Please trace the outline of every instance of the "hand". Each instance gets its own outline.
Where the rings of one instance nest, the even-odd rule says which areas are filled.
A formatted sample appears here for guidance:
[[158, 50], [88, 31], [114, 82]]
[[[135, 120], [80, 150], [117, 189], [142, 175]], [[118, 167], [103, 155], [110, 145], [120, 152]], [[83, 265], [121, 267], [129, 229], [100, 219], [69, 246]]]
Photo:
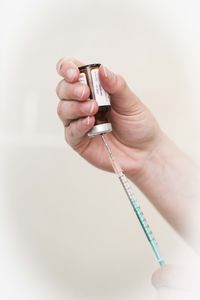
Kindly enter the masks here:
[[153, 274], [152, 279], [152, 283], [157, 290], [157, 300], [200, 300], [200, 294], [199, 281], [200, 271], [199, 267], [195, 266], [180, 266], [166, 265], [159, 269]]
[[[111, 100], [111, 110], [108, 116], [114, 130], [106, 136], [107, 137], [111, 150], [129, 179], [134, 182], [172, 226], [195, 248], [199, 251], [199, 218], [194, 216], [194, 210], [198, 216], [199, 198], [199, 183], [200, 175], [199, 168], [162, 132], [152, 114], [130, 89], [123, 78], [119, 75], [114, 74], [102, 65], [99, 70], [99, 76], [103, 87], [110, 94]], [[88, 99], [90, 92], [88, 86], [79, 82], [79, 71], [78, 66], [84, 65], [83, 63], [74, 59], [61, 59], [57, 65], [57, 71], [64, 79], [57, 85], [57, 95], [61, 100], [58, 105], [58, 113], [64, 124], [66, 140], [80, 155], [95, 166], [104, 170], [112, 171], [111, 163], [108, 158], [107, 152], [100, 136], [93, 138], [87, 137], [87, 132], [93, 127], [95, 120], [94, 116], [98, 110], [98, 106], [95, 100]], [[197, 208], [192, 210], [191, 207]]]
[[[114, 130], [108, 135], [109, 144], [115, 156], [119, 161], [123, 170], [127, 175], [132, 176], [140, 172], [149, 156], [161, 139], [162, 133], [156, 121], [150, 112], [145, 106], [130, 89], [125, 81], [122, 77], [111, 72], [105, 67], [101, 66], [99, 70], [99, 75], [102, 86], [110, 95], [111, 99], [111, 110], [108, 116]], [[94, 115], [98, 110], [98, 106], [95, 100], [88, 99], [90, 92], [88, 86], [79, 82], [79, 71], [78, 67], [84, 64], [74, 59], [61, 59], [57, 65], [57, 71], [64, 79], [57, 85], [57, 94], [61, 101], [58, 103], [58, 113], [65, 127], [65, 134], [66, 140], [82, 157], [95, 166], [104, 170], [113, 171], [104, 146], [100, 137], [89, 138], [86, 133], [93, 127], [95, 120]]]

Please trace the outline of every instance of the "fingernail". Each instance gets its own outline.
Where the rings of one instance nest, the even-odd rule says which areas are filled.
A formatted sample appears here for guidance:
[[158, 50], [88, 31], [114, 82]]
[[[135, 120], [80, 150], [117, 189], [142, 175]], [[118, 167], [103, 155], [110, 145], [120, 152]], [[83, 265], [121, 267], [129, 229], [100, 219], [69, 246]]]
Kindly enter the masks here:
[[90, 123], [90, 117], [88, 115], [87, 120], [87, 125], [91, 124]]
[[79, 86], [77, 87], [76, 87], [75, 91], [75, 95], [81, 99], [83, 96], [85, 91], [85, 87], [83, 86]]
[[92, 115], [94, 108], [94, 103], [93, 101], [90, 107], [89, 114], [89, 116]]
[[73, 68], [69, 68], [66, 72], [66, 76], [68, 80], [73, 80], [75, 78], [76, 74], [76, 70]]
[[103, 66], [103, 68], [104, 76], [109, 79], [111, 79], [113, 77], [114, 73], [110, 71], [107, 67]]

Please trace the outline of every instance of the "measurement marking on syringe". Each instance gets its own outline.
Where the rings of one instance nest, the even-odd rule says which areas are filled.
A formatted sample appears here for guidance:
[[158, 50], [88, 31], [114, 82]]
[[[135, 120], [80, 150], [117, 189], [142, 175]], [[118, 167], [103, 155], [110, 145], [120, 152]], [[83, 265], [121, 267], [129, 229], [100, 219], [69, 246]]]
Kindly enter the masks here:
[[110, 160], [112, 164], [113, 168], [121, 183], [126, 193], [130, 203], [140, 223], [147, 238], [148, 239], [153, 250], [160, 265], [161, 266], [165, 265], [164, 259], [161, 256], [159, 250], [157, 246], [157, 243], [153, 234], [141, 209], [130, 186], [128, 180], [122, 170], [120, 166], [115, 160], [109, 147], [104, 135], [102, 135], [102, 138], [108, 152]]

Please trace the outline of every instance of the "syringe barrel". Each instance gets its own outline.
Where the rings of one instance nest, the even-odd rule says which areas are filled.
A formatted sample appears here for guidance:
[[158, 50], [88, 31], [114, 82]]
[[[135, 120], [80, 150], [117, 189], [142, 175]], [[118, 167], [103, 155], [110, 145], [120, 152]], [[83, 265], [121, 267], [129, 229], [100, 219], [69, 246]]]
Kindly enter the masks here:
[[157, 243], [152, 231], [151, 230], [143, 213], [139, 205], [131, 188], [125, 175], [121, 172], [121, 174], [119, 174], [119, 178], [122, 185], [127, 195], [131, 205], [134, 210], [139, 221], [147, 238], [149, 241], [157, 259], [161, 267], [162, 266], [165, 264], [165, 263], [163, 259], [160, 254], [160, 252], [158, 248]]
[[107, 142], [104, 134], [102, 134], [102, 138], [108, 152], [110, 160], [112, 164], [113, 169], [118, 177], [128, 197], [130, 203], [140, 223], [147, 238], [150, 243], [153, 250], [158, 261], [161, 267], [165, 264], [165, 263], [163, 259], [160, 254], [157, 244], [157, 243], [151, 230], [137, 201], [130, 185], [119, 164], [114, 158]]

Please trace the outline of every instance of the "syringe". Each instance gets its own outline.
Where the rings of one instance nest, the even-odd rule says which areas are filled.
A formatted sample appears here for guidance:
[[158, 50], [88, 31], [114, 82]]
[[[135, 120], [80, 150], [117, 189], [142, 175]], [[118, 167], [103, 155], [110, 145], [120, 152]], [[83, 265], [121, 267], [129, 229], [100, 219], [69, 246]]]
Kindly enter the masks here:
[[138, 219], [147, 238], [153, 250], [157, 260], [159, 263], [161, 267], [166, 264], [160, 253], [157, 243], [151, 230], [138, 203], [131, 187], [127, 178], [123, 172], [118, 162], [115, 160], [109, 147], [105, 136], [103, 133], [101, 136], [104, 143], [108, 152], [111, 163], [114, 171], [118, 177], [127, 195], [131, 205]]

